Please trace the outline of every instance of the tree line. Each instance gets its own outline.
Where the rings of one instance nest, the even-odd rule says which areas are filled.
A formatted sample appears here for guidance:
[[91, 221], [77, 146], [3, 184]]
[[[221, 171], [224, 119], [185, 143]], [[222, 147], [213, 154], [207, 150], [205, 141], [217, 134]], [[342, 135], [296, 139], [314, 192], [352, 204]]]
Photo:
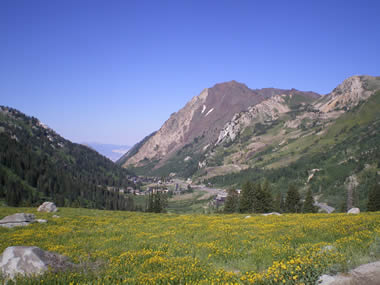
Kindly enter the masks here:
[[[236, 189], [229, 189], [224, 208], [224, 213], [266, 213], [274, 211], [281, 213], [314, 213], [318, 210], [315, 204], [311, 189], [309, 187], [303, 200], [297, 188], [294, 184], [290, 184], [285, 196], [279, 191], [275, 197], [273, 197], [270, 185], [266, 179], [263, 183], [255, 183], [248, 181], [244, 183], [240, 195]], [[380, 211], [380, 185], [375, 181], [370, 190], [368, 196], [367, 211]]]
[[244, 183], [240, 194], [234, 189], [228, 190], [228, 194], [225, 202], [224, 211], [226, 213], [266, 213], [274, 211], [281, 213], [285, 212], [290, 213], [312, 213], [317, 211], [314, 205], [314, 201], [310, 190], [308, 191], [303, 203], [297, 188], [292, 183], [289, 187], [285, 197], [280, 193], [273, 197], [270, 185], [268, 181], [265, 179], [263, 183], [253, 183], [249, 181]]

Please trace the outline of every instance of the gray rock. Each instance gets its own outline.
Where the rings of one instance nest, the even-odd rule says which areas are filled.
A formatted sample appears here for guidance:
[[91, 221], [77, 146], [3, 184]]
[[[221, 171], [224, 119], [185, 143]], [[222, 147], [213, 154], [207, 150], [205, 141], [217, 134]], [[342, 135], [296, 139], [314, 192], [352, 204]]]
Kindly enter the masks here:
[[61, 217], [57, 215], [53, 215], [52, 218], [59, 218]]
[[318, 279], [318, 284], [323, 285], [363, 285], [361, 284], [368, 285], [380, 285], [380, 261], [377, 262], [375, 262], [362, 265], [352, 270], [346, 274], [339, 274], [335, 276], [323, 275]]
[[37, 219], [36, 221], [39, 223], [47, 223], [47, 220], [43, 219]]
[[13, 278], [17, 275], [22, 275], [26, 276], [33, 275], [40, 275], [50, 269], [54, 272], [65, 270], [75, 266], [65, 257], [55, 253], [45, 251], [37, 247], [17, 246], [13, 246], [5, 249], [5, 250], [0, 257], [0, 273], [7, 278]]
[[1, 220], [0, 221], [0, 226], [10, 228], [18, 226], [26, 226], [30, 224], [31, 223], [35, 222], [35, 217], [33, 214], [25, 213], [17, 213], [6, 217]]
[[267, 216], [274, 215], [281, 216], [281, 214], [277, 212], [272, 212], [270, 213], [265, 213], [261, 215], [263, 216]]
[[52, 202], [44, 202], [43, 204], [38, 207], [37, 211], [42, 212], [57, 212], [58, 210], [58, 209], [54, 203]]
[[337, 250], [336, 247], [335, 247], [331, 245], [326, 245], [328, 246], [324, 246], [322, 249], [322, 251], [333, 251]]
[[352, 208], [346, 213], [349, 214], [359, 214], [360, 213], [360, 209], [358, 208]]
[[251, 218], [251, 216], [249, 215], [244, 217], [246, 218], [244, 219]]

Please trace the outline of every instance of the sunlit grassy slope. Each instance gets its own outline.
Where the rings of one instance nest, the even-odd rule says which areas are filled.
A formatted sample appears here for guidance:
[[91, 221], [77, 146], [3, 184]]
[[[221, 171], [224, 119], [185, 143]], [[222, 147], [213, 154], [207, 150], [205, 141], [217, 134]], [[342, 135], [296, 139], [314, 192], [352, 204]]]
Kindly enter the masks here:
[[268, 216], [254, 216], [247, 218], [243, 215], [188, 215], [123, 212], [63, 208], [57, 213], [61, 218], [53, 219], [51, 214], [37, 213], [34, 208], [13, 208], [1, 207], [0, 218], [18, 212], [34, 213], [39, 218], [47, 219], [48, 223], [10, 229], [0, 228], [0, 252], [9, 246], [21, 245], [36, 246], [68, 256], [73, 262], [82, 264], [86, 270], [54, 274], [50, 273], [33, 279], [20, 279], [18, 284], [38, 284], [42, 283], [65, 284], [73, 283], [100, 284], [204, 284], [234, 282], [241, 284], [312, 284], [324, 272], [343, 271], [362, 263], [380, 259], [380, 213], [368, 213], [357, 215], [335, 214], [323, 214]]

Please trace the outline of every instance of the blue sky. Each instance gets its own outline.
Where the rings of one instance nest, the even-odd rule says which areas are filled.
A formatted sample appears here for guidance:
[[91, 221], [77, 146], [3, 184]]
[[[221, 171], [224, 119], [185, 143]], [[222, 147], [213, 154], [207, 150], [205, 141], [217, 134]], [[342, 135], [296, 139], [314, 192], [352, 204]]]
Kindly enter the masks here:
[[251, 88], [274, 87], [316, 91], [323, 94], [327, 93], [347, 77], [359, 74], [380, 75], [380, 1], [338, 1], [334, 0], [316, 1], [231, 1], [199, 1], [181, 0], [169, 1], [63, 0], [1, 0], [0, 5], [0, 104], [13, 107], [40, 119], [66, 138], [76, 142], [94, 141], [104, 143], [133, 144], [161, 126], [168, 117], [204, 88], [212, 86], [216, 83], [233, 79], [246, 84]]

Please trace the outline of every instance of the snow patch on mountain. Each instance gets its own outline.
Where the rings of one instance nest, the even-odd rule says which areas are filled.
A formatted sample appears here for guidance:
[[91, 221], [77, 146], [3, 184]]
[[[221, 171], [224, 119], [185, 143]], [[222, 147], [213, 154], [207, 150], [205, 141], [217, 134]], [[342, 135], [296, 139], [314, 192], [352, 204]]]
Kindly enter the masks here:
[[215, 109], [213, 108], [211, 109], [206, 113], [205, 117], [206, 117]]

